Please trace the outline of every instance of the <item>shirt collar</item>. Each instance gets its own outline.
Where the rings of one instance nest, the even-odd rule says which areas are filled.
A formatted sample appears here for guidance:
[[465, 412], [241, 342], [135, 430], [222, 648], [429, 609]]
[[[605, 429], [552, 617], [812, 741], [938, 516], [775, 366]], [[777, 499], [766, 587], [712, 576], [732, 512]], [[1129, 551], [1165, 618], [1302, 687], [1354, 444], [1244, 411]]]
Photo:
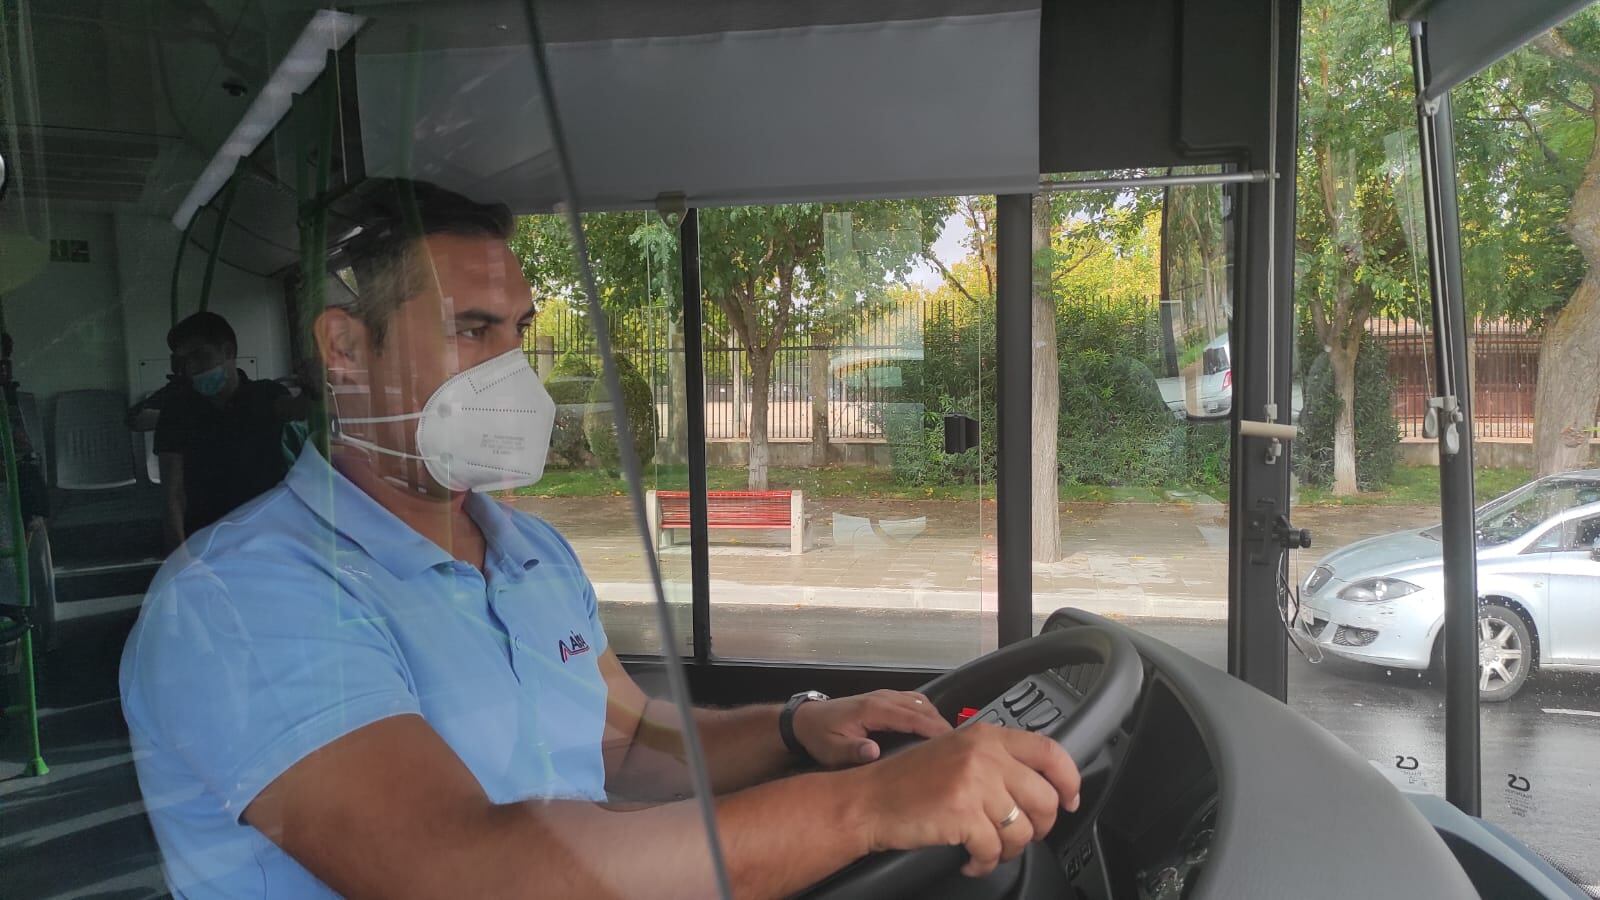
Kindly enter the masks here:
[[332, 528], [361, 547], [370, 557], [399, 578], [410, 579], [436, 566], [451, 562], [453, 557], [436, 544], [421, 535], [345, 477], [321, 455], [313, 443], [308, 442], [284, 481], [287, 487]]
[[512, 578], [519, 578], [539, 562], [533, 543], [514, 520], [512, 515], [503, 504], [487, 494], [472, 491], [466, 499], [466, 511], [484, 533], [488, 548], [488, 562], [496, 564]]

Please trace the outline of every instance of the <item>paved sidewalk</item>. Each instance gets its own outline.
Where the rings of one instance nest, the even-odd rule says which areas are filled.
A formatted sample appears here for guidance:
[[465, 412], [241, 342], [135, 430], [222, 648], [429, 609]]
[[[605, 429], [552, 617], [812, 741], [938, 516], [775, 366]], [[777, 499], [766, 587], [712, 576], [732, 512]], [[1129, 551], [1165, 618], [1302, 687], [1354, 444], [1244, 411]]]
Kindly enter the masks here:
[[[712, 596], [717, 604], [969, 611], [994, 610], [996, 584], [993, 504], [976, 502], [830, 499], [807, 502], [808, 551], [792, 556], [781, 533], [714, 532], [711, 552]], [[1068, 503], [1061, 507], [1061, 560], [1033, 567], [1037, 608], [1069, 606], [1120, 616], [1212, 620], [1226, 617], [1227, 512], [1223, 504], [1202, 496], [1193, 501], [1158, 504]], [[556, 524], [573, 543], [604, 601], [645, 602], [653, 599], [627, 497], [518, 499], [515, 504]], [[1323, 554], [1360, 538], [1435, 522], [1438, 512], [1427, 507], [1322, 507], [1296, 510], [1296, 525], [1313, 531], [1314, 547], [1291, 560], [1291, 574], [1302, 580]], [[659, 554], [670, 600], [688, 600], [690, 562], [687, 546], [663, 548]], [[896, 532], [915, 531], [921, 518], [926, 526], [915, 536], [895, 537]]]

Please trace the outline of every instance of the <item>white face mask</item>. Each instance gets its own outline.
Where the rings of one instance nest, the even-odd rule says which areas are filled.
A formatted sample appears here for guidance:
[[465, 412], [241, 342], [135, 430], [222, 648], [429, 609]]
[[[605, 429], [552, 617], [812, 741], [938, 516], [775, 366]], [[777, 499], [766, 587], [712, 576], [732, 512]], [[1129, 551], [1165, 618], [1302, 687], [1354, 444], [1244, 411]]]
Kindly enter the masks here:
[[532, 485], [542, 477], [555, 420], [556, 406], [521, 349], [514, 349], [461, 372], [441, 384], [419, 412], [393, 416], [341, 419], [344, 424], [368, 424], [417, 420], [416, 443], [418, 453], [410, 454], [336, 432], [336, 440], [379, 453], [423, 461], [432, 478], [449, 490], [483, 492]]

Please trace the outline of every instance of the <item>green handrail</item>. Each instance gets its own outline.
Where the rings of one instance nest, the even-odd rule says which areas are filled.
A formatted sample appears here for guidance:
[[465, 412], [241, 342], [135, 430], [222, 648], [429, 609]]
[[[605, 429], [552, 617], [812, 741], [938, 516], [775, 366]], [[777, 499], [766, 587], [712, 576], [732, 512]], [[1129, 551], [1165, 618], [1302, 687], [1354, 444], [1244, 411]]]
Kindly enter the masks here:
[[191, 236], [192, 230], [200, 212], [196, 210], [182, 231], [179, 245], [175, 255], [170, 286], [170, 321], [169, 326], [175, 326], [179, 320], [179, 288], [183, 257]]
[[[20, 481], [11, 423], [9, 385], [0, 385], [0, 446], [3, 450], [7, 505], [12, 538], [9, 549], [15, 566], [19, 605], [31, 606], [31, 596], [28, 567], [28, 547], [21, 507]], [[26, 771], [31, 776], [42, 776], [50, 771], [43, 758], [39, 730], [32, 628], [21, 637], [21, 670], [32, 757]], [[0, 313], [0, 324], [4, 314]]]
[[[231, 215], [231, 210], [241, 175], [237, 172], [229, 181], [224, 193], [221, 209], [215, 229], [212, 245], [204, 272], [199, 302], [199, 310], [203, 312], [208, 309], [214, 274], [227, 224]], [[174, 309], [174, 324], [176, 324], [176, 313]]]

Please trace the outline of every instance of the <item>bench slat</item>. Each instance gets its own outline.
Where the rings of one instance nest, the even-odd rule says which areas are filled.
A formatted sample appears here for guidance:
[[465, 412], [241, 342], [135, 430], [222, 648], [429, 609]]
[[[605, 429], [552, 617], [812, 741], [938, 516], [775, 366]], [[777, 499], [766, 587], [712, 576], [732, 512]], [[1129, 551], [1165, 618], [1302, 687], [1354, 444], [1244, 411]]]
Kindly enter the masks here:
[[[723, 529], [746, 528], [776, 528], [791, 529], [791, 491], [712, 491], [707, 495], [708, 527]], [[685, 491], [658, 491], [657, 496], [660, 506], [660, 526], [664, 529], [682, 529], [690, 527], [689, 493]]]

